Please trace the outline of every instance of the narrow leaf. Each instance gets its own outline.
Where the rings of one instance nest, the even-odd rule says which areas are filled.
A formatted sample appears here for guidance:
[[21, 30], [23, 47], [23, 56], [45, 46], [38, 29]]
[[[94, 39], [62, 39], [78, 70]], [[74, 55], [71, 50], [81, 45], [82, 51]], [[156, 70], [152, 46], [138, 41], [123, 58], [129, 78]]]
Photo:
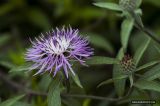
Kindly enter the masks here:
[[11, 106], [33, 106], [33, 104], [31, 104], [24, 102], [19, 101], [17, 102], [13, 105]]
[[142, 44], [141, 43], [140, 48], [139, 46], [134, 56], [135, 63], [137, 66], [139, 62], [144, 53], [148, 46], [151, 40], [150, 38], [147, 38], [147, 40], [144, 40]]
[[126, 50], [128, 43], [129, 37], [133, 28], [134, 22], [135, 21], [131, 18], [126, 18], [123, 22], [121, 26], [121, 42], [124, 49]]
[[142, 15], [142, 11], [139, 7], [139, 9], [137, 9], [136, 8], [135, 13], [141, 16]]
[[114, 49], [111, 43], [105, 38], [99, 35], [91, 33], [86, 33], [90, 35], [89, 37], [89, 41], [92, 42], [90, 43], [97, 47], [103, 49], [107, 51], [107, 52], [114, 53]]
[[82, 84], [81, 83], [77, 74], [73, 75], [72, 73], [71, 76], [74, 82], [81, 88], [83, 88]]
[[[119, 97], [123, 96], [125, 90], [126, 80], [127, 79], [120, 79], [122, 80], [118, 80], [114, 81], [114, 83], [115, 89]], [[124, 75], [123, 71], [121, 70], [121, 66], [119, 64], [115, 64], [113, 67], [113, 79], [116, 78], [120, 77], [120, 76]], [[119, 51], [118, 56], [117, 54], [117, 59], [120, 60], [124, 57], [124, 51], [122, 47]]]
[[116, 11], [122, 11], [122, 8], [117, 4], [113, 3], [101, 2], [97, 2], [99, 3], [94, 3], [94, 5], [102, 8], [105, 8]]
[[87, 63], [85, 64], [94, 65], [107, 64], [118, 64], [119, 60], [118, 62], [118, 59], [111, 58], [109, 57], [95, 56], [93, 57], [85, 62]]
[[135, 83], [134, 82], [134, 86], [140, 89], [147, 90], [155, 91], [160, 92], [160, 84], [158, 82], [154, 81], [140, 80], [138, 81]]
[[129, 76], [125, 75], [121, 75], [123, 76], [120, 76], [116, 78], [112, 79], [114, 78], [106, 80], [100, 83], [97, 87], [99, 87], [103, 85], [106, 85], [115, 81], [127, 78]]
[[55, 78], [53, 82], [51, 84], [49, 88], [48, 97], [48, 106], [61, 106], [61, 102], [60, 91], [60, 80], [57, 78]]
[[15, 68], [15, 65], [12, 63], [8, 61], [0, 61], [0, 65], [10, 69], [13, 68]]
[[129, 77], [130, 83], [130, 87], [134, 86], [133, 85], [133, 80], [134, 82], [133, 75], [130, 75]]
[[31, 63], [27, 63], [20, 66], [14, 67], [9, 71], [12, 72], [19, 72], [28, 71], [32, 65]]
[[0, 16], [2, 16], [8, 13], [15, 8], [14, 7], [11, 3], [7, 3], [1, 6], [0, 7]]
[[149, 80], [153, 80], [157, 78], [160, 78], [160, 64], [159, 64], [154, 67], [150, 69], [150, 70], [143, 74], [142, 78], [145, 79]]
[[160, 63], [160, 61], [153, 61], [148, 63], [147, 63], [139, 67], [138, 67], [136, 71], [139, 71], [147, 68], [155, 65], [159, 63]]
[[117, 57], [115, 57], [119, 60], [121, 60], [124, 56], [124, 48], [121, 48], [118, 53]]
[[10, 35], [6, 33], [7, 34], [1, 34], [0, 37], [0, 47], [4, 45], [5, 43], [9, 41], [10, 37]]
[[160, 3], [159, 0], [146, 0], [146, 2], [156, 7], [160, 7]]
[[159, 54], [160, 52], [160, 47], [157, 45], [155, 45], [155, 47], [158, 52]]
[[137, 7], [140, 7], [141, 3], [142, 5], [142, 0], [136, 0], [136, 3]]
[[15, 104], [18, 100], [22, 99], [25, 95], [19, 95], [21, 96], [17, 96], [13, 98], [12, 98], [0, 103], [0, 106], [11, 106]]
[[44, 28], [42, 29], [47, 30], [51, 28], [50, 24], [48, 20], [48, 18], [44, 13], [44, 12], [36, 8], [32, 8], [32, 9], [27, 12], [29, 13], [26, 13], [28, 17], [29, 21], [31, 21], [33, 24], [38, 26], [39, 27]]
[[50, 74], [46, 73], [46, 74], [42, 76], [41, 80], [39, 82], [39, 88], [44, 91], [47, 91], [50, 84], [52, 80], [52, 76], [51, 78]]

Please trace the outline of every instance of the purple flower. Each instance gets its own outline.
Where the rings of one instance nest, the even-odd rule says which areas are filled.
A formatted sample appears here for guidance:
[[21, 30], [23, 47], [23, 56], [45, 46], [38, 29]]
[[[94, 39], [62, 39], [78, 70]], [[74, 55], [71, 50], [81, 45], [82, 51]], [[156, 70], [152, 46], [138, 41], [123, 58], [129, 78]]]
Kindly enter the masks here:
[[89, 47], [89, 43], [87, 39], [80, 36], [79, 33], [78, 29], [72, 29], [71, 27], [67, 28], [63, 27], [62, 29], [55, 28], [57, 29], [46, 33], [47, 34], [42, 34], [39, 38], [35, 38], [35, 41], [31, 41], [32, 45], [33, 43], [32, 47], [27, 50], [26, 56], [26, 60], [34, 63], [30, 68], [30, 70], [36, 69], [40, 70], [33, 75], [42, 74], [47, 71], [54, 74], [52, 75], [55, 76], [57, 72], [63, 69], [64, 72], [66, 77], [68, 78], [68, 71], [71, 71], [73, 75], [75, 75], [74, 70], [73, 72], [71, 61], [78, 61], [83, 65], [85, 65], [85, 63], [84, 59], [86, 59], [92, 55], [93, 53], [93, 49]]

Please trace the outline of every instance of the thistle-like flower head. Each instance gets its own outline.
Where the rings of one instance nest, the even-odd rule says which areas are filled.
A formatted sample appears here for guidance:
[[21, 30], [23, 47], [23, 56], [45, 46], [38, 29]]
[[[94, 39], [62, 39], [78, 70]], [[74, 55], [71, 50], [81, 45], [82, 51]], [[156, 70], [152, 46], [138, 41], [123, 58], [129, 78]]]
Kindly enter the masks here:
[[57, 29], [46, 33], [47, 34], [42, 34], [39, 38], [35, 38], [35, 41], [31, 41], [32, 45], [32, 47], [27, 50], [26, 56], [26, 60], [34, 63], [32, 67], [30, 67], [30, 70], [37, 69], [39, 69], [35, 75], [40, 74], [41, 74], [47, 71], [54, 74], [52, 75], [55, 76], [57, 72], [61, 70], [61, 68], [64, 72], [66, 77], [68, 78], [68, 71], [71, 71], [73, 75], [74, 74], [75, 74], [72, 68], [71, 60], [72, 61], [78, 61], [83, 65], [85, 65], [85, 63], [84, 59], [86, 59], [92, 55], [93, 54], [93, 50], [90, 46], [89, 48], [89, 43], [87, 39], [80, 36], [79, 33], [78, 29], [72, 29], [71, 27], [67, 28], [64, 27], [60, 29], [56, 28]]
[[120, 62], [121, 68], [122, 66], [123, 71], [128, 72], [126, 71], [130, 72], [134, 71], [136, 67], [133, 59], [130, 55], [125, 55]]

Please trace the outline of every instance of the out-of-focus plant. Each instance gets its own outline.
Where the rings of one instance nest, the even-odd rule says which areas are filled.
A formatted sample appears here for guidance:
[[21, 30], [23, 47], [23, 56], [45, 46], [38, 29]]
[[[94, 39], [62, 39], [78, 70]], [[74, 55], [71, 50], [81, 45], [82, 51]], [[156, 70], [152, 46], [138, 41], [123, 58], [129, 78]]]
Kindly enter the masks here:
[[[150, 37], [154, 40], [159, 43], [159, 39], [152, 33], [147, 29], [145, 29], [143, 24], [139, 15], [143, 13], [142, 12], [141, 9], [138, 8], [142, 2], [142, 0], [120, 0], [119, 3], [119, 5], [114, 3], [102, 2], [100, 2], [93, 4], [99, 7], [105, 8], [116, 11], [122, 12], [122, 15], [120, 16], [125, 16], [124, 20], [121, 26], [121, 41], [122, 47], [119, 52], [117, 56], [117, 59], [121, 60], [120, 61], [119, 65], [114, 65], [113, 72], [113, 79], [105, 80], [107, 81], [102, 82], [99, 86], [110, 83], [110, 82], [114, 82], [115, 88], [118, 95], [123, 98], [124, 93], [126, 90], [125, 91], [126, 85], [126, 77], [128, 77], [130, 81], [130, 89], [133, 88], [132, 86], [136, 87], [140, 89], [154, 90], [159, 92], [159, 87], [160, 87], [158, 83], [154, 81], [155, 79], [159, 78], [158, 71], [157, 71], [159, 68], [159, 60], [155, 61], [152, 61], [146, 64], [139, 67], [137, 67], [138, 63], [139, 63], [140, 59], [144, 53], [148, 46], [150, 42], [150, 38], [146, 38], [149, 40], [143, 41], [143, 43], [137, 49], [137, 50], [133, 58], [126, 56], [125, 54], [127, 51], [127, 47], [131, 31], [132, 31], [134, 25], [141, 31], [146, 33]], [[142, 75], [138, 75], [134, 72], [140, 71], [142, 69], [147, 68], [155, 65], [157, 65]], [[134, 79], [135, 76], [139, 77], [139, 79]]]
[[[2, 61], [4, 57], [0, 55], [0, 65], [5, 68], [9, 69], [9, 78], [6, 73], [0, 72], [0, 78], [24, 95], [16, 96], [0, 103], [0, 106], [77, 106], [91, 106], [91, 100], [99, 100], [103, 102], [95, 106], [105, 106], [112, 105], [112, 103], [116, 104], [130, 103], [130, 100], [135, 99], [154, 99], [154, 97], [149, 97], [151, 94], [156, 95], [152, 91], [160, 92], [160, 86], [159, 82], [160, 72], [160, 59], [154, 59], [148, 62], [141, 62], [146, 60], [144, 57], [148, 50], [155, 50], [158, 56], [160, 52], [159, 39], [151, 30], [147, 29], [141, 18], [143, 12], [140, 8], [143, 0], [119, 0], [119, 4], [111, 2], [98, 2], [93, 5], [114, 11], [116, 11], [118, 17], [123, 18], [120, 30], [120, 40], [121, 46], [115, 58], [104, 56], [98, 56], [97, 54], [89, 59], [86, 59], [93, 53], [89, 45], [90, 42], [95, 48], [95, 52], [97, 48], [106, 52], [113, 55], [116, 51], [109, 38], [93, 33], [86, 33], [90, 36], [84, 39], [78, 35], [78, 30], [72, 29], [73, 28], [65, 29], [66, 28], [54, 30], [43, 35], [39, 38], [32, 42], [32, 47], [26, 52], [26, 60], [33, 62], [25, 62], [22, 55], [27, 51], [22, 50], [18, 51], [10, 50], [9, 51], [6, 61]], [[9, 22], [3, 24], [3, 21], [0, 29], [10, 28], [6, 25], [11, 24], [11, 33], [16, 41], [20, 41], [20, 35], [26, 31], [25, 27], [22, 31], [19, 31], [22, 23], [28, 24], [28, 22], [34, 26], [39, 26], [33, 30], [38, 30], [38, 32], [48, 30], [51, 26], [51, 20], [48, 14], [52, 13], [51, 17], [55, 19], [54, 25], [61, 24], [68, 19], [66, 23], [74, 24], [77, 20], [81, 22], [83, 19], [88, 25], [88, 21], [92, 21], [100, 16], [98, 23], [91, 24], [94, 26], [85, 27], [83, 31], [86, 32], [94, 27], [104, 21], [105, 17], [110, 17], [107, 13], [93, 7], [87, 7], [81, 8], [76, 5], [81, 1], [74, 5], [72, 0], [66, 0], [62, 1], [58, 0], [49, 0], [38, 2], [44, 4], [45, 7], [54, 6], [57, 8], [51, 10], [46, 13], [39, 7], [30, 8], [30, 7], [25, 0], [20, 1], [16, 0], [12, 0], [8, 4], [4, 5], [0, 8], [0, 15], [4, 20], [7, 14], [14, 19], [7, 18]], [[102, 89], [109, 84], [114, 83], [115, 92], [107, 97], [94, 94], [90, 95], [87, 91], [87, 86], [82, 86], [83, 77], [88, 73], [84, 72], [80, 78], [78, 74], [81, 70], [88, 70], [75, 62], [79, 61], [82, 65], [86, 65], [90, 66], [91, 70], [95, 67], [102, 67], [106, 69], [108, 73], [112, 71], [112, 78], [101, 81], [97, 85], [96, 81], [100, 79], [104, 75], [93, 74], [89, 71], [88, 80], [94, 75], [94, 83], [98, 89]], [[8, 34], [4, 36], [0, 36], [0, 47], [11, 40]], [[139, 30], [136, 30], [138, 34], [143, 40], [138, 42], [139, 38], [131, 34], [135, 26]], [[23, 76], [21, 83], [25, 84], [23, 85], [11, 80], [11, 78], [15, 79]], [[28, 72], [28, 70], [32, 70], [37, 71], [36, 75], [43, 74], [40, 76], [31, 76], [32, 72]], [[147, 0], [145, 2], [149, 2], [159, 7], [159, 2]], [[134, 49], [134, 53], [130, 53], [131, 45]], [[130, 45], [130, 41], [135, 41], [134, 44]], [[63, 17], [61, 22], [58, 22], [60, 17]], [[75, 87], [74, 84], [78, 84], [79, 88]], [[107, 68], [112, 65], [114, 69]], [[18, 101], [23, 98], [26, 101]], [[85, 82], [89, 87], [89, 82]], [[130, 39], [134, 36], [135, 40]], [[20, 11], [15, 12], [18, 8]], [[139, 32], [143, 32], [143, 34], [139, 34]], [[78, 98], [85, 99], [83, 101]], [[105, 54], [103, 51], [100, 53]], [[148, 57], [152, 59], [152, 56]], [[89, 91], [90, 94], [93, 91]], [[6, 97], [9, 98], [10, 95]], [[97, 70], [101, 70], [101, 68]], [[149, 91], [149, 93], [145, 91]], [[101, 66], [106, 65], [108, 66]]]

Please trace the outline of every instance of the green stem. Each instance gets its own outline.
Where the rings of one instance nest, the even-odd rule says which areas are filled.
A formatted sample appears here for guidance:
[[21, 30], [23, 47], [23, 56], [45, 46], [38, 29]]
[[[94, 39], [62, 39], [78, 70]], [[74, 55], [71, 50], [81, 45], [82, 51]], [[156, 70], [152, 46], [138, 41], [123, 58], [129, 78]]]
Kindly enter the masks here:
[[145, 33], [155, 41], [160, 44], [160, 39], [157, 39], [159, 38], [155, 36], [155, 34], [148, 29], [144, 28], [141, 28], [141, 30]]
[[137, 22], [135, 22], [135, 26], [140, 30], [146, 34], [155, 41], [159, 44], [160, 44], [160, 39], [154, 34], [156, 33], [154, 33], [148, 29], [141, 25]]
[[98, 96], [88, 95], [72, 94], [62, 94], [61, 96], [67, 97], [78, 98], [85, 98], [98, 100], [109, 101], [113, 101], [111, 102], [123, 100], [128, 98], [132, 92], [133, 88], [132, 86], [128, 91], [126, 95], [124, 97], [118, 98], [110, 98]]
[[[8, 78], [8, 76], [0, 71], [0, 79], [1, 79], [5, 82], [9, 84], [11, 86], [15, 88], [28, 94], [34, 95], [37, 96], [37, 95], [40, 96], [45, 96], [49, 95], [45, 92], [41, 92], [32, 90], [16, 82], [15, 82]], [[90, 95], [73, 94], [66, 94], [62, 93], [61, 95], [62, 97], [66, 97], [81, 98], [85, 98], [98, 100], [109, 101], [118, 101], [123, 100], [128, 98], [132, 92], [133, 87], [129, 88], [129, 89], [127, 93], [124, 97], [118, 98], [110, 98], [98, 96]]]

